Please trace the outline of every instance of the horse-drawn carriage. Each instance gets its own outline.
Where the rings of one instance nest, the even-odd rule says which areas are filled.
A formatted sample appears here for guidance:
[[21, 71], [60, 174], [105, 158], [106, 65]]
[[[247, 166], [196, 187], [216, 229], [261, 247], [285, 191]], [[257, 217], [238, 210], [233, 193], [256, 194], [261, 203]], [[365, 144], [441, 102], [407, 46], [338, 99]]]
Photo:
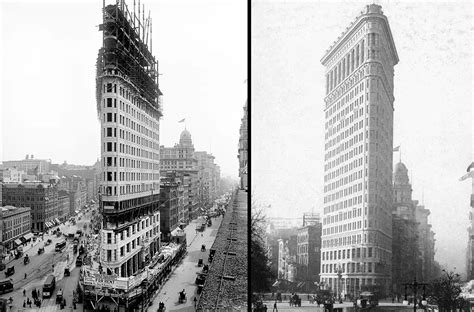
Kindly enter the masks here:
[[290, 297], [290, 306], [301, 307], [301, 298], [296, 294], [295, 294]]
[[178, 302], [181, 303], [183, 303], [187, 301], [186, 293], [185, 292], [183, 288], [183, 291], [179, 292], [179, 298]]

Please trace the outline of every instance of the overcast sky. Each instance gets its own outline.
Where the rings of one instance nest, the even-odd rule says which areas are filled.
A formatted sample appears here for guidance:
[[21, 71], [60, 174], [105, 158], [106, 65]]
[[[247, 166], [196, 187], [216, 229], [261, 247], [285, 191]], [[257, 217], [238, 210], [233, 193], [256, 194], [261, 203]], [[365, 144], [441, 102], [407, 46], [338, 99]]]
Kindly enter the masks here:
[[[394, 146], [401, 145], [403, 162], [407, 166], [413, 187], [413, 198], [421, 201], [424, 192], [424, 205], [432, 211], [429, 219], [436, 234], [436, 259], [450, 269], [464, 270], [469, 221], [468, 217], [471, 181], [458, 182], [473, 158], [472, 61], [473, 31], [471, 2], [452, 2], [377, 1], [388, 18], [400, 61], [395, 67], [394, 96]], [[301, 217], [303, 212], [312, 210], [322, 213], [324, 158], [324, 68], [319, 61], [329, 47], [370, 1], [344, 1], [334, 2], [312, 1], [290, 1], [278, 2], [254, 0], [252, 5], [252, 191], [259, 204], [272, 206], [266, 212], [268, 216]], [[400, 154], [394, 153], [394, 163], [398, 162]]]
[[[102, 37], [97, 27], [101, 22], [102, 1], [10, 1], [0, 0], [1, 20], [0, 43], [1, 101], [0, 160], [23, 159], [26, 154], [34, 154], [36, 158], [52, 159], [53, 162], [92, 165], [100, 155], [100, 129], [96, 111], [95, 88], [96, 60]], [[169, 0], [153, 1], [144, 1], [146, 12], [150, 10], [153, 21], [153, 53], [159, 62], [160, 88], [164, 94], [164, 114], [160, 126], [160, 144], [170, 147], [177, 143], [185, 124], [177, 122], [185, 117], [187, 128], [191, 133], [196, 150], [211, 151], [216, 158], [215, 162], [221, 166], [221, 175], [238, 176], [238, 162], [237, 155], [240, 121], [243, 115], [243, 107], [247, 98], [247, 87], [244, 82], [247, 78], [247, 6], [245, 1], [235, 0], [213, 0], [191, 1]], [[126, 2], [132, 9], [134, 1], [130, 0]]]

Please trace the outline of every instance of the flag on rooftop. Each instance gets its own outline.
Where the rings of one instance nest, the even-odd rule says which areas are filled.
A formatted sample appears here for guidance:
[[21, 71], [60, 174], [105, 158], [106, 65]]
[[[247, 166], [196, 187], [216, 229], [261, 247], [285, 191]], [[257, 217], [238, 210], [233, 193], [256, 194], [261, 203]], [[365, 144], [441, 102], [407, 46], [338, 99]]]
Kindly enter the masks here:
[[398, 147], [393, 148], [393, 152], [396, 152], [400, 150], [400, 146], [396, 146]]
[[178, 121], [178, 123], [181, 123], [185, 121], [185, 118], [181, 119], [183, 120]]

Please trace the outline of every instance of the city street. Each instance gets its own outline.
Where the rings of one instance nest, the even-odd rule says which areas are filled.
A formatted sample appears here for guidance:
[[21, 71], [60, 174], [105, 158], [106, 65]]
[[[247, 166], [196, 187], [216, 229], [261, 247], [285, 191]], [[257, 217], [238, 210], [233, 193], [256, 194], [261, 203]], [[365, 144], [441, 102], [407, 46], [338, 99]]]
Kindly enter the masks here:
[[[213, 223], [211, 227], [206, 227], [205, 232], [196, 232], [197, 220], [194, 220], [187, 225], [185, 229], [187, 240], [187, 253], [180, 265], [179, 264], [153, 300], [153, 304], [148, 309], [148, 311], [157, 311], [160, 302], [164, 302], [167, 311], [194, 311], [194, 299], [197, 294], [197, 287], [195, 283], [196, 276], [196, 272], [202, 272], [202, 267], [197, 267], [198, 259], [203, 259], [204, 264], [207, 264], [207, 260], [209, 255], [209, 250], [213, 243], [222, 220], [222, 216], [212, 220]], [[179, 292], [185, 289], [187, 300], [185, 303], [178, 303]], [[206, 251], [201, 253], [201, 245], [206, 244]]]
[[[278, 302], [277, 307], [278, 311], [284, 311], [288, 312], [297, 311], [311, 311], [324, 312], [324, 308], [322, 304], [319, 308], [316, 304], [312, 304], [307, 301], [302, 300], [302, 307], [290, 307], [289, 302]], [[400, 304], [384, 303], [380, 303], [376, 310], [376, 311], [405, 312], [409, 311], [413, 311], [413, 307], [408, 306], [404, 306]], [[353, 304], [349, 302], [345, 302], [341, 304], [334, 304], [334, 308], [343, 308], [343, 312], [354, 312]], [[267, 307], [268, 311], [274, 311], [274, 301], [264, 301], [264, 303]], [[425, 311], [420, 309], [419, 311]]]
[[[60, 306], [55, 303], [56, 294], [59, 289], [63, 289], [66, 302], [66, 307], [72, 308], [73, 291], [76, 287], [78, 282], [80, 269], [75, 267], [75, 256], [72, 249], [72, 240], [66, 239], [67, 244], [65, 250], [60, 253], [55, 251], [55, 244], [65, 239], [64, 236], [57, 237], [51, 233], [57, 226], [49, 230], [51, 234], [45, 234], [43, 239], [38, 237], [37, 241], [24, 248], [24, 253], [23, 257], [6, 262], [6, 268], [13, 266], [15, 267], [15, 274], [9, 277], [13, 280], [14, 288], [13, 292], [4, 294], [0, 296], [2, 298], [13, 298], [13, 302], [11, 311], [53, 311], [60, 310]], [[33, 305], [32, 308], [23, 308], [23, 304], [27, 297], [32, 298], [32, 290], [35, 289], [41, 291], [46, 278], [53, 273], [56, 278], [56, 288], [52, 298], [43, 299], [40, 310]], [[82, 217], [81, 219], [75, 226], [68, 222], [59, 226], [60, 230], [64, 234], [80, 229], [84, 231], [83, 225], [90, 222], [91, 217], [90, 212]], [[23, 258], [27, 253], [30, 259], [30, 263], [26, 265], [23, 264]], [[64, 277], [64, 268], [70, 267], [70, 277]], [[38, 256], [38, 248], [44, 247], [45, 252]], [[45, 246], [45, 242], [50, 238], [52, 241], [51, 245]], [[23, 295], [23, 290], [26, 290], [26, 296]], [[5, 269], [0, 274], [4, 275]]]

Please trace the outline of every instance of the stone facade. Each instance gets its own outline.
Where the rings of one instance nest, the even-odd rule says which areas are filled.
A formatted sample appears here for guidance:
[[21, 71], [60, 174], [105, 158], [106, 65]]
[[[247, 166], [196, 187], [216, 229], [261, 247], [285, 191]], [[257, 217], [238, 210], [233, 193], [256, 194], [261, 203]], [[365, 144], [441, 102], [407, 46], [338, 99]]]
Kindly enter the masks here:
[[21, 184], [11, 183], [3, 184], [3, 192], [2, 196], [3, 205], [9, 205], [17, 207], [29, 207], [31, 210], [31, 230], [37, 232], [42, 232], [48, 230], [44, 223], [47, 221], [58, 217], [58, 190], [57, 186], [53, 184], [29, 182]]
[[389, 292], [391, 287], [392, 229], [392, 188], [393, 106], [394, 99], [393, 90], [394, 67], [399, 61], [388, 22], [379, 5], [370, 4], [365, 9], [328, 50], [320, 62], [326, 67], [325, 128], [325, 152], [324, 205], [322, 249], [321, 281], [331, 289], [342, 295], [347, 294], [357, 295], [365, 287], [376, 287], [383, 293]]
[[6, 206], [4, 207], [0, 207], [0, 220], [2, 231], [1, 235], [2, 241], [2, 245], [5, 251], [12, 249], [16, 246], [15, 241], [21, 237], [31, 232], [31, 222], [30, 207], [20, 207]]

